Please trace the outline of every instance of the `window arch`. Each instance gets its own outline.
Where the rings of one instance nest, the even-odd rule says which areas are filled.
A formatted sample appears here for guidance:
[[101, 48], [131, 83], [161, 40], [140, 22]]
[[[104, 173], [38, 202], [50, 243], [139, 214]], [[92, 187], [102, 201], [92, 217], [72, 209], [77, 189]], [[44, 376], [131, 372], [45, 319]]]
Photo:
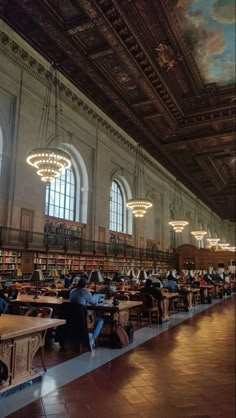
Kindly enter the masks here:
[[61, 171], [59, 176], [52, 181], [46, 185], [46, 192], [45, 213], [46, 215], [64, 219], [74, 221], [76, 220], [76, 179], [75, 174], [73, 168], [69, 168]]
[[125, 232], [124, 221], [125, 206], [124, 203], [124, 196], [121, 188], [119, 184], [116, 180], [113, 180], [110, 192], [110, 217], [109, 226], [110, 230], [116, 231], [119, 232]]

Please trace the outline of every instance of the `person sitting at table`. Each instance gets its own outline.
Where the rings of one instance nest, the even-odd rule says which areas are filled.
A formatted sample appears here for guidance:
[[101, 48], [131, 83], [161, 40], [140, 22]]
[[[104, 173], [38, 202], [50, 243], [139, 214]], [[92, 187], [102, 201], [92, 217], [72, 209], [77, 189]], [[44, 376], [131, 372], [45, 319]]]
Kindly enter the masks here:
[[[77, 278], [77, 280], [77, 287], [71, 290], [69, 298], [70, 302], [75, 303], [82, 304], [80, 305], [86, 306], [86, 304], [96, 305], [93, 300], [91, 293], [85, 288], [87, 281], [84, 277]], [[95, 321], [95, 327], [93, 332], [89, 334], [89, 340], [91, 352], [95, 347], [95, 344], [96, 340], [102, 328], [104, 323], [104, 319], [102, 318], [96, 318]], [[74, 278], [74, 282], [75, 280], [76, 278]]]
[[177, 282], [174, 277], [170, 274], [167, 277], [167, 281], [164, 286], [164, 288], [168, 289], [170, 293], [177, 293], [179, 289], [178, 286]]
[[200, 286], [207, 286], [207, 283], [205, 279], [201, 277], [199, 277], [200, 279]]
[[157, 288], [162, 288], [164, 287], [162, 282], [158, 277], [152, 276], [151, 279], [153, 283], [153, 286]]
[[5, 299], [4, 300], [1, 296], [0, 299], [0, 316], [2, 313], [6, 313], [8, 309], [8, 304]]
[[164, 298], [162, 293], [158, 288], [153, 286], [153, 283], [151, 279], [149, 277], [147, 280], [146, 278], [145, 286], [139, 290], [143, 293], [147, 293], [152, 295], [154, 299], [158, 300], [157, 301], [157, 305], [159, 310], [160, 319], [160, 323], [161, 322], [163, 317], [163, 313], [161, 305], [161, 302]]
[[120, 276], [119, 272], [115, 272], [113, 275], [112, 280], [113, 281], [117, 283], [122, 283], [123, 281], [121, 277]]

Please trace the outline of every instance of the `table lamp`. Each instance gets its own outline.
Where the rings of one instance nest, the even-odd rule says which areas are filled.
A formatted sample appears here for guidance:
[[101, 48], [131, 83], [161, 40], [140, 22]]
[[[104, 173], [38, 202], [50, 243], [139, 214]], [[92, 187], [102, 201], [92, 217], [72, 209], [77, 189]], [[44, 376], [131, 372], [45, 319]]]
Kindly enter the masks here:
[[128, 277], [131, 279], [135, 277], [135, 275], [134, 270], [130, 269], [127, 274], [127, 278]]
[[35, 294], [34, 299], [35, 299], [39, 298], [38, 293], [40, 281], [43, 281], [44, 279], [44, 278], [42, 270], [34, 270], [32, 274], [31, 275], [30, 280], [35, 286]]
[[96, 292], [96, 284], [99, 283], [104, 283], [104, 279], [102, 274], [100, 270], [92, 270], [90, 274], [88, 279], [88, 283], [95, 283], [95, 294]]
[[147, 274], [145, 270], [144, 269], [140, 269], [138, 273], [137, 278], [141, 281], [146, 280], [147, 278]]
[[59, 278], [59, 274], [57, 270], [56, 269], [52, 269], [51, 271], [50, 269], [49, 277], [54, 279], [53, 280], [54, 286], [55, 284], [55, 279]]

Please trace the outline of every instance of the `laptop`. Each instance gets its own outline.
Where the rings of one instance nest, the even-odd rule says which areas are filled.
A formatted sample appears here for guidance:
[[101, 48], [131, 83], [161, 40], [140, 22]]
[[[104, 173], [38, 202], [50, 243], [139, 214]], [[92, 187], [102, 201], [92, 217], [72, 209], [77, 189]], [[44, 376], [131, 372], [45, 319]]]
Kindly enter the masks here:
[[103, 303], [105, 299], [105, 294], [95, 293], [94, 295], [93, 293], [92, 299], [93, 297], [93, 302], [96, 304], [103, 304]]

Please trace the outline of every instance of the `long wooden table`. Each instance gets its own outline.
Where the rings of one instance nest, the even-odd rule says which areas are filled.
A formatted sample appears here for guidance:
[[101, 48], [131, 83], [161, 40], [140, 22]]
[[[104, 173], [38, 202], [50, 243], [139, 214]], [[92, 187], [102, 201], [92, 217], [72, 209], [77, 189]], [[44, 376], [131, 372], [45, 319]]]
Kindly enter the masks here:
[[[112, 305], [112, 299], [108, 299], [110, 300], [105, 300], [103, 304], [95, 305], [87, 305], [87, 309], [95, 311], [98, 316], [103, 316], [107, 317], [109, 314], [111, 319], [119, 321], [122, 325], [126, 325], [129, 319], [129, 314], [132, 309], [142, 305], [144, 303], [141, 301], [119, 301], [119, 305]], [[52, 296], [40, 296], [36, 299], [31, 295], [23, 295], [19, 294], [17, 299], [11, 301], [12, 304], [32, 306], [49, 306], [53, 308], [54, 312], [54, 316], [60, 317], [60, 308], [63, 302], [69, 303], [68, 299], [59, 298]]]
[[33, 359], [36, 353], [43, 343], [43, 338], [42, 333], [47, 329], [56, 327], [64, 324], [66, 322], [61, 319], [53, 319], [4, 314], [0, 316], [0, 390], [1, 393], [15, 386], [31, 380], [39, 375], [33, 368], [32, 365]]
[[[54, 296], [40, 296], [36, 299], [31, 295], [27, 295], [19, 294], [16, 299], [10, 301], [13, 304], [23, 304], [33, 306], [37, 306], [41, 305], [48, 306], [56, 306], [60, 305], [65, 302], [69, 304], [69, 299], [58, 298]], [[119, 305], [112, 305], [112, 299], [106, 299], [103, 304], [95, 305], [87, 305], [88, 309], [96, 310], [111, 311], [120, 311], [133, 308], [142, 304], [142, 301], [120, 301]]]

